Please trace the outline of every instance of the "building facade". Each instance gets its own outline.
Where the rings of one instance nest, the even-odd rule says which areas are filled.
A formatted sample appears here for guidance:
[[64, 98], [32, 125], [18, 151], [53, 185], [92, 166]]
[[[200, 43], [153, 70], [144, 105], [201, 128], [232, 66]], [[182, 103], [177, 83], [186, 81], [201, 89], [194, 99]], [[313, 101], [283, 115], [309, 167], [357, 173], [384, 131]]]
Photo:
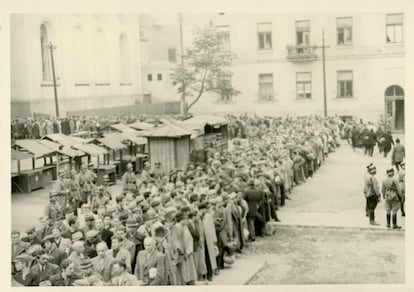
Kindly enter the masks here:
[[10, 30], [11, 62], [11, 116], [29, 116], [37, 113], [55, 115], [55, 99], [53, 81], [52, 54], [49, 46], [50, 42], [55, 47], [52, 51], [56, 78], [58, 101], [60, 116], [65, 116], [66, 112], [87, 109], [130, 105], [142, 100], [141, 67], [139, 37], [139, 14], [12, 14]]
[[[322, 35], [324, 30], [325, 54], [327, 111], [329, 115], [350, 116], [376, 122], [383, 116], [388, 118], [395, 130], [404, 130], [404, 94], [405, 72], [404, 15], [397, 10], [383, 13], [354, 14], [223, 14], [183, 15], [182, 19], [184, 48], [191, 45], [193, 31], [208, 25], [216, 25], [222, 50], [229, 50], [237, 56], [232, 65], [233, 75], [231, 79], [233, 87], [242, 93], [229, 100], [227, 97], [213, 96], [205, 96], [192, 108], [192, 112], [255, 113], [265, 115], [302, 115], [315, 114], [324, 115], [324, 86], [322, 54]], [[157, 46], [164, 46], [160, 41]], [[169, 25], [177, 26], [177, 22]]]

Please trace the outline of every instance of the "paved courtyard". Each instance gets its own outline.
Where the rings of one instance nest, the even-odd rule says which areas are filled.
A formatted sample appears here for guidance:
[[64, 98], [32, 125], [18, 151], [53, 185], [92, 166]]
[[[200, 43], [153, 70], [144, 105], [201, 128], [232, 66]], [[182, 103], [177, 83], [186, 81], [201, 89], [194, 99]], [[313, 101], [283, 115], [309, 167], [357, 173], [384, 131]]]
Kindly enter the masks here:
[[[405, 271], [405, 230], [387, 230], [385, 226], [385, 212], [383, 199], [379, 204], [376, 212], [379, 225], [374, 227], [369, 224], [364, 212], [365, 201], [362, 192], [365, 166], [371, 162], [377, 166], [379, 183], [385, 176], [385, 170], [390, 167], [390, 158], [384, 158], [376, 152], [373, 158], [365, 156], [360, 148], [355, 152], [343, 141], [343, 145], [331, 154], [320, 170], [304, 184], [296, 188], [284, 207], [279, 210], [279, 216], [282, 222], [278, 224], [276, 236], [258, 239], [255, 243], [250, 244], [232, 269], [224, 269], [220, 276], [215, 278], [213, 285], [267, 284], [329, 284], [340, 283], [344, 284], [371, 283], [403, 283]], [[49, 188], [27, 194], [12, 194], [12, 228], [20, 230], [29, 225], [36, 224], [48, 199]], [[405, 228], [405, 219], [398, 214], [398, 223]], [[115, 195], [121, 192], [120, 185], [111, 187]]]

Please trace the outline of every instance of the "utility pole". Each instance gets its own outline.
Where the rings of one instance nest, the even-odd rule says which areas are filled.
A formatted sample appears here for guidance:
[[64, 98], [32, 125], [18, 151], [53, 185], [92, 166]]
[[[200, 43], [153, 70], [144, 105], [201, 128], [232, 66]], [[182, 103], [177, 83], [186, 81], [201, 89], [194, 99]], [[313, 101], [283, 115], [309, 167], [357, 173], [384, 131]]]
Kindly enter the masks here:
[[49, 48], [50, 52], [51, 61], [52, 73], [53, 80], [54, 94], [55, 104], [56, 114], [56, 118], [59, 118], [59, 106], [58, 101], [57, 88], [55, 70], [54, 61], [53, 50], [56, 49], [56, 45], [55, 47], [51, 42], [45, 46], [48, 48]]
[[[181, 67], [182, 73], [184, 70], [184, 53], [183, 34], [182, 13], [179, 13], [179, 19], [180, 39], [180, 49], [181, 63]], [[182, 92], [180, 106], [180, 111], [182, 115], [186, 114], [186, 110], [185, 93], [185, 85], [183, 80], [182, 85]]]
[[324, 105], [324, 117], [328, 117], [327, 106], [326, 85], [326, 77], [325, 58], [325, 48], [329, 48], [329, 46], [325, 46], [325, 33], [323, 28], [322, 30], [322, 46], [316, 47], [317, 48], [322, 48], [322, 55], [323, 73], [323, 87]]

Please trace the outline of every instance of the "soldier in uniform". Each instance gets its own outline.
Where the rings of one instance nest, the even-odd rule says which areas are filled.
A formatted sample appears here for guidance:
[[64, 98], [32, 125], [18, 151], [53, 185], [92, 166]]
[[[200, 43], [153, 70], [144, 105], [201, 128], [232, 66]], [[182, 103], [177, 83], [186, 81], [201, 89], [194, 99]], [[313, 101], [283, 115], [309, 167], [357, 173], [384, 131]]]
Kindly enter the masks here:
[[376, 171], [376, 167], [371, 163], [368, 168], [368, 172], [364, 177], [364, 193], [366, 200], [366, 207], [369, 218], [369, 221], [371, 225], [379, 225], [375, 220], [375, 209], [377, 205], [380, 200], [380, 193], [378, 183], [376, 178], [375, 177]]
[[382, 183], [382, 186], [381, 190], [383, 197], [385, 200], [386, 217], [387, 221], [387, 227], [390, 228], [391, 215], [392, 217], [393, 229], [400, 229], [401, 227], [397, 225], [397, 213], [400, 208], [400, 203], [401, 191], [398, 179], [394, 177], [394, 168], [386, 170], [387, 176]]
[[86, 165], [84, 163], [81, 167], [81, 171], [77, 176], [76, 183], [79, 185], [80, 189], [80, 196], [81, 204], [83, 204], [87, 203], [90, 197], [92, 189], [92, 183], [90, 175]]
[[137, 190], [137, 179], [135, 174], [133, 171], [133, 167], [131, 163], [128, 163], [127, 166], [127, 172], [125, 172], [122, 178], [123, 188], [123, 192], [127, 192], [129, 191], [135, 193]]
[[401, 211], [402, 217], [405, 217], [405, 178], [405, 163], [404, 161], [400, 163], [400, 169], [398, 174], [400, 186], [401, 192]]
[[50, 201], [46, 206], [44, 212], [44, 216], [52, 220], [58, 217], [63, 215], [63, 206], [60, 206], [58, 202], [59, 193], [55, 191], [51, 191], [49, 194]]

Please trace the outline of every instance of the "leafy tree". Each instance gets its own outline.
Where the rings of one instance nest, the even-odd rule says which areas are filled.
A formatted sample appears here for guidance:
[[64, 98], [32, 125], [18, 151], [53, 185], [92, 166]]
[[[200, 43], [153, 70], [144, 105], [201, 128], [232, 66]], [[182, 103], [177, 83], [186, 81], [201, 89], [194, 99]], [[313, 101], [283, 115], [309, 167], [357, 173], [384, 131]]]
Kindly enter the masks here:
[[222, 50], [220, 46], [220, 42], [217, 36], [217, 31], [215, 27], [210, 26], [203, 29], [200, 29], [195, 32], [192, 47], [188, 49], [183, 57], [184, 61], [183, 66], [179, 65], [174, 69], [171, 76], [174, 85], [177, 85], [177, 91], [182, 97], [184, 94], [184, 104], [187, 97], [194, 98], [185, 110], [185, 114], [200, 100], [204, 93], [210, 92], [220, 96], [225, 96], [227, 99], [240, 93], [232, 87], [229, 80], [233, 74], [230, 68], [232, 61], [236, 56], [230, 52]]

